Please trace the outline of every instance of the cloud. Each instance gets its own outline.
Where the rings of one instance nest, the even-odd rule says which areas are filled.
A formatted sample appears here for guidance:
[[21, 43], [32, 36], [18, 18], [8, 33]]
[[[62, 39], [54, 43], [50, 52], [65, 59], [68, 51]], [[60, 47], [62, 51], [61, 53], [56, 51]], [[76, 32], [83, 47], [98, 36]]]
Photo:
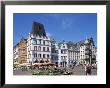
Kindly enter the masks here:
[[61, 25], [63, 29], [67, 29], [71, 27], [73, 24], [73, 20], [69, 18], [65, 18], [64, 20], [63, 18]]
[[46, 35], [50, 37], [53, 36], [51, 34], [47, 32]]

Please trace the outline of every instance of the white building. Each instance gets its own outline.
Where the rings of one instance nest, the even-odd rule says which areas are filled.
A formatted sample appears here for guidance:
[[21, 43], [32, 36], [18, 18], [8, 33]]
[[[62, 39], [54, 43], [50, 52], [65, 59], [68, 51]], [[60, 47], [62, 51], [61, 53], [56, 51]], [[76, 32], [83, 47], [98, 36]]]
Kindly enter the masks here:
[[[79, 50], [76, 46], [75, 48], [75, 44], [67, 42], [69, 43], [64, 42], [66, 41], [62, 41], [62, 42], [58, 44], [54, 43], [52, 44], [54, 48], [53, 47], [52, 54], [52, 60], [55, 64], [56, 62], [58, 66], [61, 67], [69, 67], [74, 66], [72, 65], [76, 63], [77, 65], [79, 62]], [[58, 59], [56, 58], [54, 57], [58, 57]]]
[[29, 34], [27, 40], [27, 62], [30, 63], [37, 63], [50, 62], [51, 60], [51, 38], [46, 35], [45, 30], [43, 24], [37, 22], [33, 22], [32, 32], [30, 33]]
[[65, 41], [61, 41], [63, 42], [59, 43], [58, 48], [59, 46], [58, 51], [58, 66], [61, 67], [68, 67], [68, 63], [69, 65], [68, 60], [69, 60], [68, 53], [68, 49], [67, 45]]
[[[77, 43], [69, 42], [65, 43], [67, 42], [63, 41], [61, 43], [57, 44], [54, 42], [52, 42], [52, 48], [53, 46], [52, 51], [52, 59], [53, 63], [57, 64], [59, 67], [72, 67], [73, 65], [84, 64], [88, 63], [92, 64], [96, 63], [96, 50], [97, 50], [94, 44], [93, 38], [89, 38], [89, 39], [84, 40]], [[57, 58], [58, 56], [58, 60]]]
[[[37, 22], [33, 22], [32, 30], [29, 34], [27, 40], [27, 62], [32, 64], [35, 63], [44, 63], [51, 62], [55, 64], [60, 67], [70, 67], [77, 64], [82, 64], [91, 63], [91, 64], [96, 62], [96, 50], [97, 50], [94, 44], [93, 38], [91, 38], [75, 43], [71, 42], [67, 42], [63, 41], [60, 43], [56, 43], [54, 39], [53, 41], [48, 35], [47, 37], [43, 24]], [[14, 61], [17, 57], [17, 53], [15, 53], [19, 50], [16, 48], [14, 48]]]

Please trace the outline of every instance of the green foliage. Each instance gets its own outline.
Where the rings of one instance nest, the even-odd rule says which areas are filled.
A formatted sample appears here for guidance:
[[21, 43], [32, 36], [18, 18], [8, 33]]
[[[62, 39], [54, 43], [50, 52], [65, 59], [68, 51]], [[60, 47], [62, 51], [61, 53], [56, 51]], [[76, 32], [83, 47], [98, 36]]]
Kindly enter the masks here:
[[72, 71], [67, 70], [66, 68], [62, 69], [57, 69], [51, 68], [41, 69], [43, 68], [39, 69], [33, 69], [32, 71], [32, 75], [69, 75], [73, 74]]

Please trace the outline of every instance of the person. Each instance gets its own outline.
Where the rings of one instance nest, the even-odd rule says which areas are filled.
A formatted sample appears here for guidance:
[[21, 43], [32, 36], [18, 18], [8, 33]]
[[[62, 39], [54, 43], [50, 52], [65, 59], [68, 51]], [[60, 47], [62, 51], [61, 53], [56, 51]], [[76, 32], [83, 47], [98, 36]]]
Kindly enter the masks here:
[[90, 76], [91, 74], [91, 68], [92, 68], [90, 64], [89, 64], [87, 70], [87, 72]]
[[88, 64], [86, 66], [85, 64], [85, 69], [86, 75], [91, 75], [91, 66], [92, 65]]

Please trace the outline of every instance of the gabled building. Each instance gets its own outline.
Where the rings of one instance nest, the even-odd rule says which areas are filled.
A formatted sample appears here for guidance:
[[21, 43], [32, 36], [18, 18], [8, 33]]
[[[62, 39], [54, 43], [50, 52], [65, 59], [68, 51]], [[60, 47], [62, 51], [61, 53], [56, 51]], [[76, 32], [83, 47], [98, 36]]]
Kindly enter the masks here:
[[[75, 46], [77, 45], [71, 42], [67, 42], [63, 41], [58, 44], [54, 43], [52, 44], [53, 46], [51, 47], [54, 47], [52, 51], [52, 60], [55, 64], [56, 62], [58, 66], [61, 67], [72, 67], [74, 63], [75, 64], [78, 64], [79, 62], [79, 51], [78, 47]], [[55, 58], [56, 57], [58, 58]]]
[[23, 38], [20, 41], [15, 47], [14, 45], [14, 62], [23, 63], [32, 63], [30, 64], [37, 63], [53, 63], [55, 64], [59, 67], [73, 67], [71, 66], [81, 64], [85, 64], [89, 63], [92, 64], [96, 63], [97, 49], [94, 44], [93, 38], [89, 38], [78, 42], [76, 43], [70, 42], [66, 42], [63, 40], [62, 42], [58, 43], [56, 43], [54, 39], [53, 39], [47, 35], [46, 34], [45, 29], [43, 24], [37, 22], [33, 22], [32, 27], [32, 31], [28, 34], [28, 38], [27, 39]]
[[68, 47], [65, 41], [62, 41], [62, 42], [58, 44], [58, 48], [59, 46], [58, 51], [58, 66], [61, 67], [68, 67], [68, 63], [69, 65], [68, 60], [69, 60], [68, 53]]
[[13, 61], [14, 63], [18, 61], [19, 55], [19, 43], [17, 43], [13, 48]]
[[32, 30], [29, 34], [27, 40], [27, 62], [30, 63], [38, 63], [51, 62], [51, 39], [48, 35], [47, 37], [44, 27], [44, 25], [42, 24], [37, 22], [33, 22]]
[[14, 62], [17, 62], [21, 64], [23, 63], [27, 63], [27, 39], [23, 38], [22, 38], [19, 43], [16, 44], [13, 49], [13, 55], [14, 53], [13, 58]]
[[81, 44], [80, 49], [80, 63], [83, 64], [88, 64], [86, 63], [92, 64], [96, 62], [96, 48], [94, 44], [93, 38], [88, 38], [90, 39], [87, 39]]
[[[57, 44], [54, 42], [52, 45], [52, 47], [54, 47], [52, 51], [52, 59], [55, 64], [56, 62], [59, 67], [73, 67], [73, 65], [84, 64], [88, 64], [86, 63], [92, 64], [96, 63], [96, 48], [94, 44], [93, 38], [88, 38], [90, 39], [86, 39], [76, 43], [71, 42], [67, 42], [63, 41], [61, 43]], [[58, 59], [56, 58], [55, 60], [55, 57], [58, 57]]]

